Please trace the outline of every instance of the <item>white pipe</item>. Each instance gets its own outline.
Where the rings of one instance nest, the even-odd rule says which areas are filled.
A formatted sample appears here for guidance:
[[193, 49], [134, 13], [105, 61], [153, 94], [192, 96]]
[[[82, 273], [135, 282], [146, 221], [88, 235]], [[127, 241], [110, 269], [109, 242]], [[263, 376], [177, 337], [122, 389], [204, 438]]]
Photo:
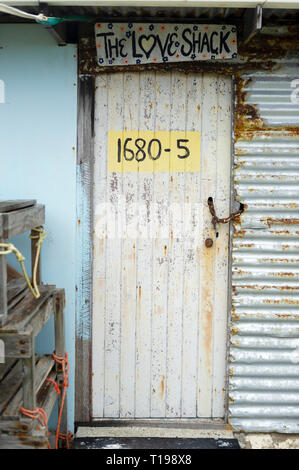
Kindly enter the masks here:
[[47, 21], [48, 19], [47, 17], [42, 14], [36, 15], [25, 12], [13, 7], [6, 4], [0, 3], [0, 12], [6, 13], [11, 15], [33, 20], [42, 21]]

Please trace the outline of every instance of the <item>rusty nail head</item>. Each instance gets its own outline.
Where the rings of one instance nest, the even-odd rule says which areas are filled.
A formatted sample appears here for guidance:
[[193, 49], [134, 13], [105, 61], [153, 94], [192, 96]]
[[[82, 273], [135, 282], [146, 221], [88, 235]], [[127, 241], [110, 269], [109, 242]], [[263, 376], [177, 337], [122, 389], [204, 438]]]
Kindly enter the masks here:
[[209, 248], [213, 246], [213, 239], [209, 238], [208, 237], [205, 241], [205, 245], [208, 249]]

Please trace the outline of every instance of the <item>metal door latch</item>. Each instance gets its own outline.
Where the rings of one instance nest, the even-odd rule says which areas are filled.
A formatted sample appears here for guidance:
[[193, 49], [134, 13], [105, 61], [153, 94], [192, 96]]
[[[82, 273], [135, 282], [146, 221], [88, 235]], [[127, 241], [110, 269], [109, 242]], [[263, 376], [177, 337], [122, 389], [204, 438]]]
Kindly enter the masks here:
[[229, 223], [230, 221], [235, 219], [241, 215], [244, 210], [244, 206], [241, 202], [240, 204], [240, 209], [234, 213], [230, 214], [227, 218], [218, 218], [215, 212], [214, 202], [212, 197], [208, 197], [208, 204], [210, 212], [212, 216], [212, 223], [215, 230], [216, 230], [216, 225], [221, 223], [226, 224], [224, 223]]

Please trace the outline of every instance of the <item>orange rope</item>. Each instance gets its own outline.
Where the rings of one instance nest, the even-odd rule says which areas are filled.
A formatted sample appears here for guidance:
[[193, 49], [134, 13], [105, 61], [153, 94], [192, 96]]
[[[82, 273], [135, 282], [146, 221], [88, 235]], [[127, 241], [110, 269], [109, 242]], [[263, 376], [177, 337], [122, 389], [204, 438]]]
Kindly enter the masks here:
[[[61, 433], [59, 432], [60, 428], [62, 413], [66, 395], [66, 391], [69, 384], [68, 383], [69, 367], [68, 354], [66, 351], [64, 357], [59, 357], [54, 352], [52, 353], [54, 361], [62, 366], [63, 380], [61, 385], [63, 389], [60, 407], [57, 426], [56, 433], [55, 448], [58, 449], [58, 440], [62, 439], [66, 440], [66, 444], [68, 449], [70, 448], [70, 444], [72, 440], [72, 434], [70, 431], [66, 434]], [[48, 428], [47, 416], [45, 412], [42, 408], [36, 408], [36, 410], [28, 410], [21, 406], [20, 410], [22, 414], [33, 419], [38, 419], [39, 423], [44, 427]], [[47, 378], [46, 381], [52, 382], [58, 395], [61, 393], [59, 386], [53, 379]], [[50, 450], [50, 445], [48, 440], [48, 447]]]
[[[38, 420], [41, 425], [42, 426], [48, 429], [48, 425], [47, 416], [45, 412], [42, 408], [36, 408], [36, 410], [31, 410], [25, 409], [22, 405], [20, 408], [20, 412], [26, 416], [32, 419], [38, 419]], [[48, 440], [48, 449], [50, 449], [50, 445]]]
[[53, 351], [53, 357], [56, 362], [62, 366], [63, 379], [63, 383], [61, 385], [63, 389], [60, 408], [59, 413], [56, 434], [55, 448], [58, 449], [58, 442], [59, 438], [61, 439], [65, 439], [67, 444], [67, 448], [70, 449], [70, 442], [72, 438], [72, 435], [70, 431], [66, 434], [61, 433], [59, 432], [63, 408], [66, 395], [66, 390], [69, 384], [68, 383], [69, 367], [68, 354], [66, 351], [64, 357], [59, 357]]
[[62, 439], [66, 440], [67, 448], [70, 449], [70, 444], [72, 441], [73, 436], [71, 432], [69, 431], [67, 434], [59, 433], [59, 438]]
[[61, 393], [58, 385], [53, 379], [47, 378], [46, 381], [48, 381], [52, 383], [53, 383], [55, 389], [58, 395]]

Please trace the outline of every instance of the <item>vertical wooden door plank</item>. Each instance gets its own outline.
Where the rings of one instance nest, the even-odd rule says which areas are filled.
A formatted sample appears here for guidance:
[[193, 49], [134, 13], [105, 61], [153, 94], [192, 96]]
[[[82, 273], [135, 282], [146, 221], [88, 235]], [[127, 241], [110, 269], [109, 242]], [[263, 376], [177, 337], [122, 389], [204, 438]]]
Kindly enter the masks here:
[[[195, 417], [197, 412], [196, 408], [197, 390], [197, 365], [198, 353], [197, 349], [199, 314], [199, 260], [201, 244], [200, 195], [200, 173], [186, 173], [185, 178], [185, 196], [184, 200], [187, 207], [185, 214], [185, 230], [184, 253], [185, 262], [184, 271], [183, 323], [182, 386], [182, 417]], [[201, 74], [193, 74], [188, 74], [187, 83], [187, 110], [186, 108], [187, 131], [201, 131], [202, 82], [202, 78]], [[198, 149], [198, 158], [202, 158], [201, 149]]]
[[[213, 349], [213, 400], [212, 417], [217, 418], [224, 417], [225, 386], [226, 370], [227, 326], [228, 266], [229, 224], [220, 224], [217, 229], [218, 235], [216, 242], [215, 273], [214, 281], [215, 291], [215, 299], [213, 319], [213, 340], [214, 344]], [[229, 212], [230, 190], [231, 158], [231, 77], [218, 76], [218, 105], [217, 128], [217, 167], [216, 180], [217, 188], [215, 196], [215, 200], [216, 214], [220, 217], [227, 217]]]
[[[94, 222], [93, 247], [93, 326], [92, 331], [93, 353], [92, 361], [93, 365], [92, 387], [93, 391], [93, 416], [98, 417], [104, 417], [105, 351], [105, 339], [106, 291], [106, 250], [107, 226], [106, 219], [109, 208], [106, 204], [107, 186], [107, 150], [108, 101], [108, 80], [107, 75], [102, 75], [96, 78], [95, 124], [96, 131], [95, 142], [95, 152], [94, 173], [93, 180], [94, 188], [93, 192], [94, 196], [93, 204]], [[109, 216], [113, 216], [113, 212]]]
[[[153, 241], [151, 237], [150, 230], [151, 219], [153, 215], [152, 210], [153, 190], [154, 174], [139, 172], [138, 179], [139, 225], [138, 223], [139, 235], [137, 243], [138, 248], [137, 269], [137, 303], [136, 326], [136, 364], [135, 417], [150, 417], [151, 413], [150, 405], [151, 401], [151, 343], [152, 339], [151, 335], [152, 313], [152, 290], [153, 276], [152, 259]], [[154, 127], [156, 109], [155, 104], [155, 95], [156, 77], [154, 72], [142, 72], [140, 76], [139, 117], [139, 130], [152, 131]]]
[[[211, 217], [207, 203], [208, 197], [215, 197], [216, 181], [215, 182], [216, 168], [217, 142], [217, 101], [218, 83], [217, 76], [210, 74], [204, 74], [203, 79], [203, 93], [202, 114], [203, 118], [202, 127], [202, 146], [201, 153], [202, 157], [201, 174], [201, 198], [203, 206], [202, 224], [203, 230], [201, 243], [200, 264], [200, 295], [199, 332], [198, 387], [198, 416], [207, 418], [211, 416], [212, 405], [213, 365], [212, 361], [213, 339], [214, 290], [215, 235], [211, 221]], [[214, 240], [214, 245], [210, 248], [205, 247], [205, 239], [209, 237]]]
[[[137, 185], [137, 173], [132, 173], [128, 172], [123, 174], [123, 195], [125, 206], [125, 217], [124, 226], [125, 230], [122, 241], [121, 303], [120, 374], [120, 417], [133, 417], [135, 410], [135, 328], [136, 306], [136, 257], [137, 223], [136, 210], [137, 194], [138, 190]], [[124, 131], [138, 131], [139, 91], [139, 74], [124, 73], [124, 102], [123, 125]]]
[[[154, 176], [154, 182], [153, 201], [155, 208], [155, 212], [153, 221], [156, 226], [153, 250], [153, 285], [152, 289], [153, 301], [152, 338], [152, 371], [151, 369], [152, 382], [151, 417], [165, 417], [166, 408], [165, 401], [166, 362], [167, 352], [166, 348], [167, 340], [167, 317], [168, 309], [167, 305], [168, 297], [167, 293], [168, 289], [168, 271], [167, 248], [169, 232], [168, 221], [168, 206], [169, 174], [166, 172], [160, 173], [156, 172]], [[171, 86], [171, 74], [156, 73], [156, 102], [155, 131], [169, 131], [171, 113], [170, 108], [171, 98], [170, 94]]]
[[[167, 249], [168, 263], [169, 270], [168, 277], [168, 318], [167, 341], [167, 365], [166, 388], [166, 417], [179, 417], [181, 414], [181, 385], [182, 363], [182, 323], [183, 301], [184, 250], [183, 237], [182, 231], [183, 227], [184, 179], [185, 174], [181, 172], [174, 172], [172, 167], [173, 159], [170, 166], [169, 182], [169, 207], [170, 211], [169, 218], [169, 228], [170, 238]], [[171, 114], [170, 131], [184, 131], [186, 126], [186, 74], [174, 72], [171, 75]], [[172, 139], [171, 145], [175, 152], [176, 144], [176, 140]]]
[[[122, 174], [113, 172], [107, 174], [107, 202], [113, 204], [115, 217], [117, 221], [117, 232], [115, 238], [107, 237], [106, 268], [106, 303], [105, 336], [106, 340], [105, 347], [105, 401], [104, 416], [113, 417], [119, 417], [120, 413], [119, 405], [120, 383], [119, 375], [120, 371], [120, 334], [121, 282], [122, 256], [121, 236], [122, 228], [121, 213], [119, 209], [120, 198], [122, 195]], [[124, 77], [122, 73], [110, 74], [108, 81], [108, 130], [123, 131], [123, 107], [124, 103], [123, 84]]]

